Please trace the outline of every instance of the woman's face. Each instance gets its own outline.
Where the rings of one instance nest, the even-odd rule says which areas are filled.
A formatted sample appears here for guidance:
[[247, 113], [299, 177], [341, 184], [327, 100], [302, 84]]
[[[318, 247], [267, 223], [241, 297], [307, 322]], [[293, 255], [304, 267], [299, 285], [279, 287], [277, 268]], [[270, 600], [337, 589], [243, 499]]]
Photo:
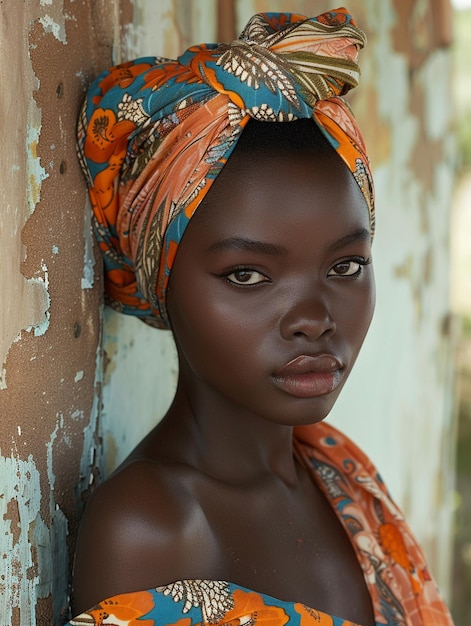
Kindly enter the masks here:
[[201, 394], [206, 392], [239, 409], [280, 424], [298, 425], [321, 421], [330, 411], [354, 364], [370, 323], [374, 307], [374, 281], [371, 260], [369, 217], [364, 199], [350, 172], [333, 151], [281, 154], [265, 150], [257, 155], [238, 154], [236, 150], [192, 219], [179, 248], [172, 273], [168, 298], [168, 310], [180, 358], [180, 383]]

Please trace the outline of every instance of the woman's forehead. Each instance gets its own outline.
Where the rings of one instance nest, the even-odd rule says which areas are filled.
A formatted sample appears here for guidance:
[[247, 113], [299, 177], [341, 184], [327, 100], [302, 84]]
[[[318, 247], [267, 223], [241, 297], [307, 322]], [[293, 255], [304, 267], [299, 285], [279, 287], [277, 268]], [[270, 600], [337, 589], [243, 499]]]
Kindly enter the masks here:
[[255, 239], [259, 241], [275, 243], [291, 247], [299, 238], [312, 237], [314, 232], [316, 241], [323, 245], [362, 229], [369, 233], [369, 212], [364, 198], [351, 173], [334, 151], [321, 154], [316, 151], [291, 153], [270, 148], [257, 155], [252, 154], [245, 158], [244, 152], [234, 153], [188, 225], [189, 239], [195, 243], [195, 237], [199, 237], [210, 245], [229, 239]]
[[208, 192], [203, 204], [212, 204], [214, 199], [219, 204], [225, 196], [236, 193], [247, 194], [248, 190], [252, 194], [268, 186], [282, 194], [289, 187], [292, 181], [300, 182], [304, 179], [307, 184], [321, 181], [316, 173], [322, 170], [322, 176], [330, 179], [333, 189], [354, 179], [352, 173], [312, 119], [304, 119], [286, 123], [258, 122], [252, 120], [248, 123], [226, 164]]
[[315, 208], [318, 203], [335, 206], [339, 204], [353, 204], [360, 202], [364, 207], [366, 220], [369, 220], [368, 208], [361, 192], [351, 172], [342, 159], [332, 147], [312, 120], [301, 120], [291, 123], [249, 123], [228, 161], [208, 192], [193, 218], [199, 216], [211, 219], [222, 213], [239, 210], [260, 211], [264, 208], [273, 208], [273, 217], [278, 206], [287, 211], [300, 201], [309, 207]]

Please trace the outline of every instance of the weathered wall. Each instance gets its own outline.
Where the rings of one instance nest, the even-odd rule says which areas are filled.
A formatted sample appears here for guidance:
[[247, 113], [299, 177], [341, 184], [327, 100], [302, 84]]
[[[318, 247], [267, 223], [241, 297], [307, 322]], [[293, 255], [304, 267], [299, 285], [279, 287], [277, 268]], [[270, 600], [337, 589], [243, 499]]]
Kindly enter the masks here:
[[374, 250], [378, 290], [377, 312], [364, 351], [344, 396], [332, 415], [335, 421], [361, 441], [383, 472], [390, 488], [401, 504], [411, 525], [420, 538], [444, 593], [448, 596], [452, 533], [455, 424], [451, 362], [452, 358], [453, 328], [449, 306], [449, 226], [454, 176], [454, 143], [452, 135], [452, 106], [449, 98], [451, 74], [449, 19], [446, 2], [352, 2], [352, 11], [356, 11], [369, 36], [369, 48], [364, 57], [365, 80], [353, 103], [365, 133], [374, 166], [378, 200], [378, 233]]
[[68, 537], [73, 535], [77, 519], [77, 505], [88, 488], [94, 463], [99, 384], [95, 371], [100, 331], [99, 315], [100, 285], [94, 277], [94, 262], [88, 226], [84, 216], [86, 194], [75, 154], [75, 120], [86, 82], [110, 61], [114, 31], [106, 13], [113, 2], [55, 1], [10, 2], [0, 2], [0, 120], [1, 128], [0, 297], [0, 417], [0, 526], [0, 625], [7, 626], [59, 623], [67, 608], [69, 568]]
[[[0, 485], [0, 626], [58, 623], [67, 603], [68, 552], [73, 543], [79, 507], [91, 481], [101, 469], [107, 474], [164, 412], [174, 390], [176, 366], [171, 337], [108, 311], [104, 315], [104, 359], [100, 350], [100, 283], [90, 246], [85, 189], [74, 154], [75, 118], [84, 87], [108, 63], [143, 54], [175, 55], [192, 42], [215, 40], [217, 29], [230, 29], [230, 20], [216, 20], [217, 5], [227, 13], [235, 4], [237, 31], [256, 10], [291, 10], [312, 15], [330, 7], [330, 2], [291, 0], [204, 0], [34, 0], [24, 3], [0, 2], [0, 105], [2, 210], [0, 214]], [[426, 548], [434, 571], [447, 591], [452, 472], [451, 465], [453, 437], [448, 300], [448, 221], [453, 169], [450, 137], [449, 58], [443, 21], [434, 19], [448, 4], [437, 0], [351, 0], [348, 6], [370, 38], [362, 57], [363, 81], [352, 101], [366, 135], [375, 172], [378, 200], [378, 233], [374, 247], [379, 299], [376, 318], [354, 374], [331, 418], [363, 445], [378, 464]]]

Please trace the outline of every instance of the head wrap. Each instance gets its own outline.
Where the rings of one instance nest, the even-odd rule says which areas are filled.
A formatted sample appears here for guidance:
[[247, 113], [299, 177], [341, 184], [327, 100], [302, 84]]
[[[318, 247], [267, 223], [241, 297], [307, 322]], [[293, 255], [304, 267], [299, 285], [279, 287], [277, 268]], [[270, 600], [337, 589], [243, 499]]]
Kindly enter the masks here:
[[266, 13], [253, 16], [239, 38], [229, 44], [203, 44], [191, 47], [176, 60], [152, 57], [142, 58], [107, 69], [91, 85], [84, 103], [78, 125], [78, 152], [87, 180], [93, 211], [94, 230], [104, 259], [105, 287], [109, 303], [122, 312], [139, 316], [148, 323], [161, 328], [169, 327], [164, 297], [179, 243], [191, 217], [225, 164], [248, 120], [285, 122], [312, 117], [353, 174], [365, 198], [370, 214], [371, 233], [374, 229], [373, 188], [369, 164], [360, 130], [342, 97], [359, 79], [358, 52], [365, 44], [365, 36], [345, 9], [341, 8], [309, 19], [301, 15], [282, 13]]

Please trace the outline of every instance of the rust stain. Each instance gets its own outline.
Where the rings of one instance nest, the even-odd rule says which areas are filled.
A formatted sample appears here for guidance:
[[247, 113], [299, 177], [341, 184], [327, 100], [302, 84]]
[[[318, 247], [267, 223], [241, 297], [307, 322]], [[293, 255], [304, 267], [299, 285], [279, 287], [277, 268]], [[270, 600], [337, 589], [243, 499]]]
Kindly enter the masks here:
[[226, 0], [222, 1], [220, 0], [217, 3], [217, 42], [229, 42], [235, 39], [237, 35], [236, 26], [235, 0]]
[[20, 608], [15, 606], [16, 607], [12, 607], [11, 620], [11, 626], [22, 626], [21, 621], [21, 613]]
[[392, 38], [395, 51], [404, 55], [408, 63], [411, 72], [415, 71], [422, 66], [428, 55], [434, 46], [434, 24], [428, 0], [418, 0], [406, 2], [399, 0], [392, 1], [397, 17], [396, 23], [392, 33]]
[[424, 111], [426, 106], [424, 89], [423, 89], [420, 78], [417, 76], [411, 80], [410, 99], [410, 111], [417, 121], [418, 132], [410, 157], [410, 166], [415, 178], [421, 181], [421, 193], [420, 200], [422, 232], [426, 234], [430, 228], [430, 217], [428, 213], [428, 196], [434, 188], [435, 182], [437, 164], [443, 162], [444, 158], [443, 138], [435, 140], [430, 137], [426, 127], [426, 122]]
[[20, 536], [20, 517], [19, 512], [18, 503], [17, 499], [13, 498], [8, 501], [6, 513], [3, 515], [3, 519], [9, 523], [9, 530], [11, 534], [12, 538], [12, 547], [14, 548], [18, 543]]

